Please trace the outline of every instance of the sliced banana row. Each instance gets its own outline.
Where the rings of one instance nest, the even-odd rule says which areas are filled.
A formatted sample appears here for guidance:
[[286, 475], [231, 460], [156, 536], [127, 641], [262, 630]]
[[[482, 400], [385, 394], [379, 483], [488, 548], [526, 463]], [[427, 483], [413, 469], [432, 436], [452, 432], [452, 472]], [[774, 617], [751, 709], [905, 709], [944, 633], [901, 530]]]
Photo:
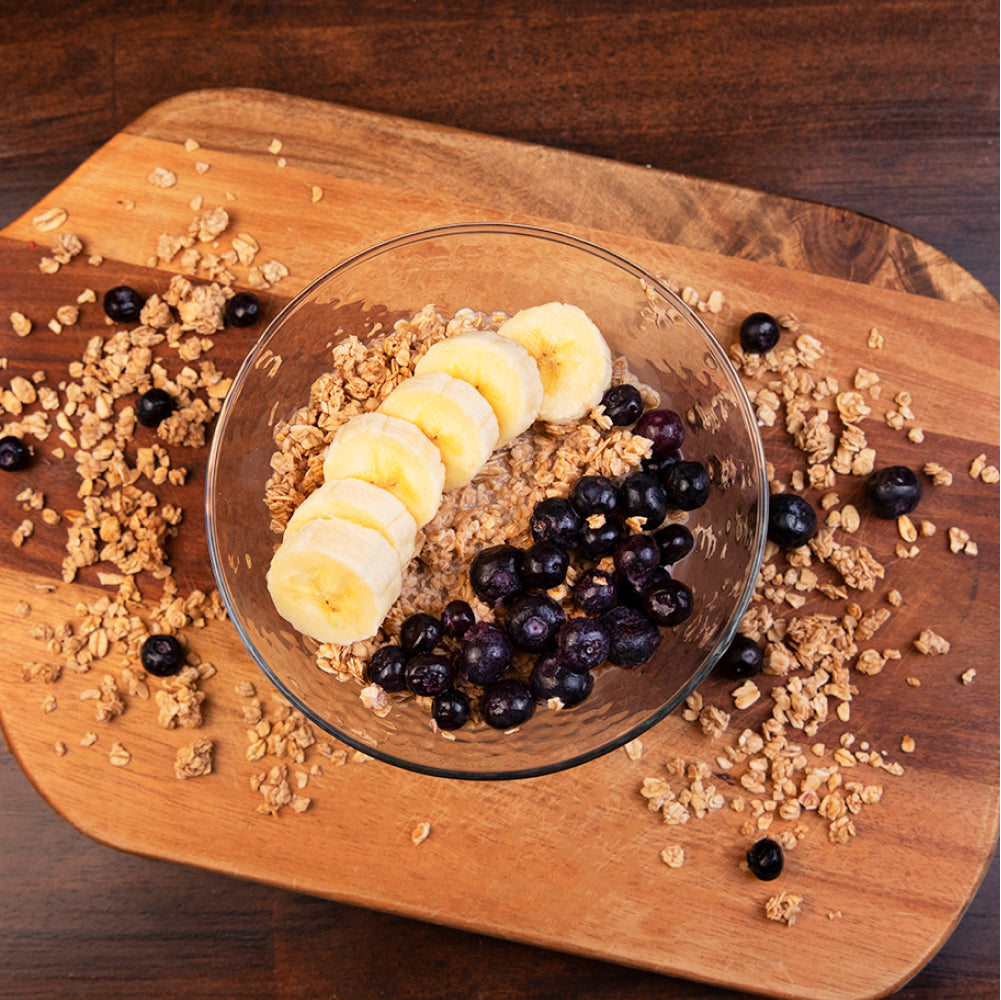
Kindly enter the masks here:
[[299, 631], [323, 642], [345, 644], [373, 637], [401, 592], [403, 572], [416, 550], [416, 532], [436, 515], [444, 491], [468, 484], [496, 449], [510, 442], [538, 419], [557, 424], [580, 419], [599, 403], [612, 378], [611, 351], [595, 324], [576, 306], [555, 302], [523, 310], [504, 322], [496, 332], [469, 331], [435, 343], [416, 364], [415, 374], [392, 391], [375, 412], [354, 416], [337, 430], [324, 457], [324, 483], [307, 498], [291, 516], [266, 578], [277, 611]]

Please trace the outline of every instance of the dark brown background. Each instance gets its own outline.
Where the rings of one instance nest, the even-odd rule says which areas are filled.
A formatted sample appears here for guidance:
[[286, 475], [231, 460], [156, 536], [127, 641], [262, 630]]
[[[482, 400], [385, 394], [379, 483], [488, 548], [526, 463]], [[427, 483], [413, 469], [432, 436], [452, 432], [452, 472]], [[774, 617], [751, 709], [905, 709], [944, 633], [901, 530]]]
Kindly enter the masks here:
[[[26, 211], [104, 141], [155, 102], [180, 92], [210, 86], [254, 86], [572, 150], [846, 207], [903, 227], [951, 256], [994, 293], [998, 293], [998, 13], [996, 2], [771, 2], [465, 3], [424, 2], [177, 3], [28, 3], [4, 15], [0, 41], [0, 227]], [[383, 915], [113, 852], [84, 838], [42, 803], [8, 754], [0, 757], [0, 997], [131, 997], [135, 996], [405, 998], [716, 998], [738, 994]], [[998, 995], [998, 869], [996, 860], [969, 912], [935, 960], [897, 995], [906, 998], [993, 998]]]

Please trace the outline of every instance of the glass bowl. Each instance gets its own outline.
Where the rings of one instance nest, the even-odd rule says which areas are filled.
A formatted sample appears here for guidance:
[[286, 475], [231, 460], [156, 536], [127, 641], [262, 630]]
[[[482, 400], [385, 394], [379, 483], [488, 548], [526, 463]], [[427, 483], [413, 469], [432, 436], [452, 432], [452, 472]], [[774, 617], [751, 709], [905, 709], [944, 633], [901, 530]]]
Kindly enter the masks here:
[[[615, 253], [568, 235], [528, 226], [476, 223], [441, 227], [401, 236], [351, 257], [314, 281], [272, 321], [243, 363], [226, 398], [212, 442], [206, 488], [206, 527], [213, 571], [228, 613], [248, 651], [281, 694], [325, 733], [380, 760], [426, 774], [467, 779], [521, 778], [553, 772], [589, 761], [637, 737], [685, 701], [727, 648], [749, 603], [760, 566], [766, 536], [767, 486], [763, 449], [751, 405], [724, 351], [695, 313], [657, 279]], [[684, 456], [704, 462], [712, 479], [711, 499], [687, 521], [698, 544], [673, 570], [696, 594], [692, 618], [668, 632], [651, 662], [635, 669], [609, 668], [599, 675], [589, 698], [573, 709], [555, 711], [543, 706], [515, 733], [465, 726], [447, 738], [432, 729], [429, 714], [417, 704], [397, 705], [382, 719], [362, 703], [358, 681], [341, 681], [317, 668], [316, 642], [299, 634], [276, 613], [264, 579], [277, 541], [263, 497], [274, 447], [273, 426], [307, 403], [312, 382], [332, 367], [331, 346], [340, 337], [354, 332], [362, 339], [431, 303], [446, 318], [462, 308], [510, 313], [553, 300], [579, 305], [605, 334], [614, 356], [625, 355], [634, 374], [661, 393], [662, 404], [685, 416], [687, 427]]]

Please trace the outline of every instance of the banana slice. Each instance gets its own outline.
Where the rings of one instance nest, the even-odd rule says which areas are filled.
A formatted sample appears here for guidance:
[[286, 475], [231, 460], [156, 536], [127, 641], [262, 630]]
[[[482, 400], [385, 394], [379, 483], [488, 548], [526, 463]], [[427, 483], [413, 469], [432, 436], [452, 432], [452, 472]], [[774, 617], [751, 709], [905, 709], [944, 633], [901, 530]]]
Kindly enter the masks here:
[[354, 416], [338, 429], [328, 448], [324, 461], [324, 476], [326, 480], [357, 478], [385, 489], [399, 499], [415, 519], [417, 528], [423, 527], [435, 515], [441, 502], [445, 476], [445, 468], [438, 448], [412, 423], [384, 413], [372, 412]]
[[345, 644], [369, 638], [376, 633], [403, 588], [399, 557], [392, 546], [378, 531], [338, 517], [318, 517], [306, 523], [282, 541], [274, 555], [267, 574], [269, 592], [277, 610], [295, 629], [322, 642]]
[[431, 372], [442, 372], [469, 383], [487, 400], [497, 419], [499, 431], [497, 447], [503, 446], [524, 431], [536, 420], [543, 397], [543, 387], [537, 365], [526, 350], [512, 340], [490, 331], [470, 331], [436, 342], [415, 365], [416, 376]]
[[538, 416], [549, 423], [567, 423], [582, 417], [598, 404], [611, 382], [612, 363], [610, 350], [600, 330], [579, 307], [557, 302], [523, 309], [501, 325], [497, 333], [522, 345], [536, 361], [545, 391]]
[[312, 492], [295, 510], [287, 523], [284, 535], [285, 539], [307, 523], [317, 518], [338, 517], [377, 531], [391, 544], [398, 555], [402, 566], [406, 566], [414, 555], [416, 544], [416, 523], [412, 515], [398, 498], [387, 490], [358, 478], [331, 479]]
[[412, 422], [438, 447], [445, 469], [444, 489], [451, 489], [468, 484], [490, 456], [499, 441], [499, 425], [492, 408], [485, 398], [469, 383], [443, 372], [428, 372], [406, 379], [387, 396], [377, 411]]

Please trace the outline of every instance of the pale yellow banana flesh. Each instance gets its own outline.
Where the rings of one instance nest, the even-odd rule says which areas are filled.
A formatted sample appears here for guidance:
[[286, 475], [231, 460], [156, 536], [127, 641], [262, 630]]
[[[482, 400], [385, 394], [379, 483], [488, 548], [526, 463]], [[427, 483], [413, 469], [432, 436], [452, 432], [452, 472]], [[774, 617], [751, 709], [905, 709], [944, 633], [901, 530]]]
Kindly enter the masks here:
[[441, 503], [445, 477], [445, 469], [439, 450], [413, 423], [385, 414], [376, 412], [362, 414], [351, 418], [337, 430], [328, 448], [324, 462], [324, 479], [358, 478], [387, 490], [401, 501], [414, 518], [418, 528], [423, 527], [436, 513]]
[[468, 484], [491, 455], [499, 440], [499, 425], [493, 410], [487, 400], [469, 383], [442, 372], [426, 372], [405, 380], [385, 398], [378, 411], [414, 423], [439, 450], [445, 469], [444, 489], [452, 489]]
[[507, 444], [525, 430], [537, 419], [543, 396], [543, 387], [536, 364], [528, 352], [518, 344], [491, 331], [468, 331], [435, 343], [417, 363], [414, 373], [443, 372], [470, 384], [487, 400], [497, 418], [499, 431], [498, 447]]
[[612, 363], [610, 349], [599, 329], [579, 307], [558, 302], [523, 309], [501, 325], [498, 334], [521, 344], [536, 361], [545, 393], [538, 414], [540, 419], [553, 423], [567, 423], [581, 418], [598, 404], [611, 383]]
[[377, 531], [390, 542], [399, 557], [401, 565], [406, 565], [415, 553], [417, 523], [402, 502], [387, 490], [357, 478], [328, 480], [311, 493], [294, 511], [286, 526], [284, 538], [317, 517], [338, 517]]
[[401, 592], [402, 578], [398, 555], [389, 542], [378, 532], [342, 518], [322, 517], [308, 521], [285, 539], [274, 554], [267, 576], [268, 588], [277, 611], [297, 630], [322, 642], [345, 644], [373, 637]]

